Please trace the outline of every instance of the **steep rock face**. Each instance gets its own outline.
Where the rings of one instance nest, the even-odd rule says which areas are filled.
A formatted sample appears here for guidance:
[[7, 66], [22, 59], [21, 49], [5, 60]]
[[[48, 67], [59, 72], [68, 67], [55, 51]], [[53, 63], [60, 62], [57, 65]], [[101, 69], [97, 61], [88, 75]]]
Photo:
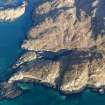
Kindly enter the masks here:
[[101, 59], [103, 60], [96, 60], [92, 61], [89, 67], [90, 74], [89, 77], [90, 75], [89, 81], [89, 85], [91, 85], [97, 88], [100, 88], [101, 86], [105, 86], [105, 68], [104, 63], [105, 65], [105, 59]]
[[[88, 82], [89, 76], [88, 74], [89, 70], [88, 71], [89, 60], [84, 60], [83, 62], [79, 63], [81, 61], [80, 59], [76, 59], [72, 60], [70, 57], [65, 59], [67, 60], [65, 62], [64, 59], [63, 60], [64, 63], [66, 63], [67, 66], [68, 64], [68, 67], [65, 67], [64, 77], [63, 78], [61, 84], [60, 90], [64, 92], [65, 93], [75, 93], [80, 91], [86, 87]], [[67, 63], [68, 61], [70, 63]]]
[[26, 2], [24, 2], [19, 6], [14, 7], [13, 5], [13, 8], [11, 4], [9, 8], [9, 4], [7, 7], [4, 7], [0, 8], [0, 21], [12, 21], [18, 18], [24, 14], [26, 6]]

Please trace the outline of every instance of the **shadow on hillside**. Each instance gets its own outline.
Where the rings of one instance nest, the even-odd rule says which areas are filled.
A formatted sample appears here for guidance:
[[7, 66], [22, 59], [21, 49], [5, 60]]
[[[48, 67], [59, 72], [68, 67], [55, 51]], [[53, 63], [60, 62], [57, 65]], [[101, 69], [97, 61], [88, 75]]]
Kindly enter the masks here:
[[36, 66], [34, 65], [39, 65], [40, 67], [40, 64], [44, 66], [45, 62], [48, 61], [53, 62], [55, 61], [62, 62], [62, 64], [60, 64], [65, 66], [63, 68], [67, 68], [66, 66], [70, 65], [73, 66], [71, 65], [76, 65], [77, 63], [77, 65], [85, 62], [90, 61], [94, 59], [102, 59], [103, 57], [101, 53], [94, 51], [89, 51], [89, 50], [87, 51], [75, 49], [67, 50], [68, 49], [63, 49], [57, 52], [45, 51], [38, 51], [36, 52], [37, 58], [38, 59], [34, 59], [34, 60], [22, 63], [18, 68], [15, 68], [14, 73], [20, 71], [22, 66], [24, 69], [24, 66], [27, 70], [26, 71], [31, 69], [29, 68], [32, 68]]
[[[105, 11], [104, 13], [105, 7], [105, 0], [98, 0], [100, 1], [94, 0], [75, 0], [76, 11], [76, 15], [78, 20], [81, 20], [81, 11], [84, 11], [86, 15], [85, 15], [86, 17], [89, 16], [91, 17], [91, 26], [90, 30], [92, 30], [92, 39], [93, 37], [95, 41], [99, 35], [101, 36], [105, 35]], [[36, 12], [34, 22], [35, 24], [33, 25], [37, 25], [44, 21], [47, 18], [53, 18], [53, 19], [57, 17], [61, 12], [62, 10], [65, 11], [71, 8], [67, 7], [63, 7], [61, 8], [56, 8], [52, 10], [47, 13], [40, 15], [39, 16]], [[39, 7], [41, 5], [49, 1], [50, 4], [50, 1], [48, 0], [43, 0], [37, 3], [36, 4], [35, 9]]]
[[[76, 49], [66, 50], [68, 49], [63, 49], [57, 52], [45, 51], [38, 51], [37, 54], [37, 59], [27, 62], [26, 62], [22, 64], [17, 68], [16, 69], [14, 73], [18, 72], [22, 70], [27, 72], [28, 71], [32, 70], [32, 68], [34, 68], [33, 70], [38, 70], [40, 71], [41, 69], [42, 73], [44, 69], [42, 68], [47, 68], [49, 64], [50, 67], [52, 63], [53, 62], [59, 62], [60, 64], [60, 70], [59, 75], [60, 75], [56, 81], [57, 85], [58, 88], [60, 84], [64, 75], [67, 70], [71, 70], [74, 65], [77, 65], [89, 62], [95, 59], [98, 60], [98, 59], [102, 59], [102, 54], [100, 53], [99, 52], [86, 50]], [[38, 67], [40, 69], [35, 69]]]
[[105, 0], [100, 0], [97, 6], [97, 10], [95, 14], [95, 16], [96, 17], [92, 18], [92, 27], [94, 38], [96, 39], [98, 35], [102, 35], [101, 36], [105, 35], [105, 10], [104, 12], [105, 8]]
[[[99, 0], [95, 5], [96, 0], [95, 1], [91, 0], [75, 0], [76, 12], [76, 13], [78, 20], [80, 20], [81, 12], [82, 11], [84, 11], [86, 14], [86, 16], [91, 16], [91, 28], [93, 35], [92, 33], [92, 38], [94, 38], [96, 40], [99, 35], [103, 36], [104, 34], [105, 36], [105, 11], [104, 13], [105, 7], [105, 0]], [[94, 3], [94, 7], [93, 5]]]
[[46, 20], [44, 19], [51, 18], [54, 20], [62, 11], [65, 11], [71, 9], [68, 7], [62, 7], [60, 8], [56, 8], [47, 13], [45, 13], [41, 15], [36, 14], [34, 21], [34, 26], [35, 26], [43, 22], [44, 21]]
[[41, 59], [54, 60], [58, 60], [62, 58], [62, 57], [66, 57], [67, 55], [70, 59], [74, 58], [72, 59], [79, 59], [83, 60], [86, 59], [84, 60], [92, 58], [95, 59], [103, 58], [102, 57], [101, 53], [95, 51], [89, 50], [74, 49], [69, 50], [67, 49], [63, 49], [61, 50], [57, 51], [59, 52], [45, 51], [37, 51], [36, 54], [37, 52], [37, 57]]

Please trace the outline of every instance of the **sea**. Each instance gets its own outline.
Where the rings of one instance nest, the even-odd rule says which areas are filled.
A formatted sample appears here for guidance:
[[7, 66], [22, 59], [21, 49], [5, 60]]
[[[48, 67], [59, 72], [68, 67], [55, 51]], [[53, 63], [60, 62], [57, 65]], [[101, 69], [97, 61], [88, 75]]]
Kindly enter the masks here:
[[[33, 84], [21, 83], [17, 85], [21, 87], [20, 88], [24, 90], [23, 94], [13, 99], [4, 99], [0, 100], [0, 105], [105, 105], [105, 94], [101, 95], [91, 91], [88, 89], [83, 91], [82, 93], [66, 96], [60, 93], [59, 91], [49, 88], [37, 84]], [[0, 22], [0, 81], [4, 80], [9, 74], [11, 71], [11, 65], [14, 64], [19, 55], [22, 53], [21, 45], [24, 39], [26, 38], [27, 32], [31, 26], [32, 25], [31, 14], [32, 9], [33, 5], [33, 2], [37, 2], [39, 0], [29, 0], [29, 5], [27, 9], [26, 10], [25, 14], [16, 20], [12, 22]], [[19, 2], [19, 0], [0, 0], [0, 3], [17, 2]]]

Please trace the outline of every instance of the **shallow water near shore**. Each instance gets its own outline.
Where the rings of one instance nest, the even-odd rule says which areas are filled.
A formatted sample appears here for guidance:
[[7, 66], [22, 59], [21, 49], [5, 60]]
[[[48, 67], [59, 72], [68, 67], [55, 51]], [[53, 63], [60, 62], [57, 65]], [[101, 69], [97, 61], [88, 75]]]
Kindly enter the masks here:
[[93, 93], [88, 90], [87, 90], [84, 92], [80, 94], [68, 96], [61, 95], [60, 93], [52, 89], [43, 87], [39, 85], [31, 86], [28, 85], [28, 88], [29, 90], [20, 96], [12, 100], [4, 100], [0, 101], [0, 105], [105, 105], [105, 95], [99, 95], [95, 93]]
[[[67, 96], [61, 95], [58, 91], [52, 90], [54, 89], [44, 87], [39, 85], [25, 84], [20, 84], [20, 87], [25, 90], [23, 94], [20, 96], [14, 99], [10, 100], [0, 100], [0, 105], [105, 105], [105, 95], [101, 95], [94, 93], [90, 92], [89, 90], [85, 90], [83, 93], [75, 95]], [[30, 13], [32, 9], [32, 1], [30, 0], [30, 4], [28, 9], [27, 9], [25, 14], [15, 21], [10, 23], [0, 23], [0, 80], [4, 79], [5, 77], [11, 70], [9, 69], [14, 62], [15, 62], [17, 57], [21, 54], [22, 50], [20, 47], [21, 44], [23, 40], [26, 36], [26, 33], [29, 28], [30, 28], [31, 24], [32, 24], [31, 19]]]

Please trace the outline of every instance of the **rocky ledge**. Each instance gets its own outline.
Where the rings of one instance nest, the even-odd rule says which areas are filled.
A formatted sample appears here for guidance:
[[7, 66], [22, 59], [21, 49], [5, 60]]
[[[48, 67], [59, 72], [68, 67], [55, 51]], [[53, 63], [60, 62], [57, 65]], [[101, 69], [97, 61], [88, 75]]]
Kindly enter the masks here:
[[[103, 93], [105, 89], [105, 65], [104, 67], [105, 59], [105, 29], [104, 25], [105, 19], [104, 21], [105, 15], [104, 11], [105, 7], [105, 1], [103, 0], [93, 0], [95, 1], [83, 0], [42, 0], [38, 2], [37, 2], [33, 10], [32, 17], [33, 21], [33, 25], [29, 31], [27, 35], [27, 39], [23, 41], [22, 48], [26, 50], [25, 51], [13, 66], [13, 75], [6, 81], [9, 85], [13, 86], [14, 82], [15, 84], [20, 81], [25, 81], [43, 84], [59, 90], [63, 93], [67, 94], [76, 93], [80, 92], [87, 87], [91, 89], [95, 89], [101, 93]], [[12, 90], [10, 97], [13, 95], [14, 97], [14, 93]], [[1, 88], [1, 93], [2, 93], [4, 88]], [[5, 87], [5, 84], [2, 86]], [[6, 91], [3, 93], [6, 94]], [[2, 94], [1, 95], [2, 98]]]
[[24, 2], [21, 2], [21, 4], [17, 3], [12, 4], [10, 3], [6, 3], [8, 4], [4, 3], [6, 4], [0, 4], [0, 21], [12, 21], [18, 18], [23, 15], [25, 11], [26, 5], [27, 4], [26, 1], [22, 1]]

